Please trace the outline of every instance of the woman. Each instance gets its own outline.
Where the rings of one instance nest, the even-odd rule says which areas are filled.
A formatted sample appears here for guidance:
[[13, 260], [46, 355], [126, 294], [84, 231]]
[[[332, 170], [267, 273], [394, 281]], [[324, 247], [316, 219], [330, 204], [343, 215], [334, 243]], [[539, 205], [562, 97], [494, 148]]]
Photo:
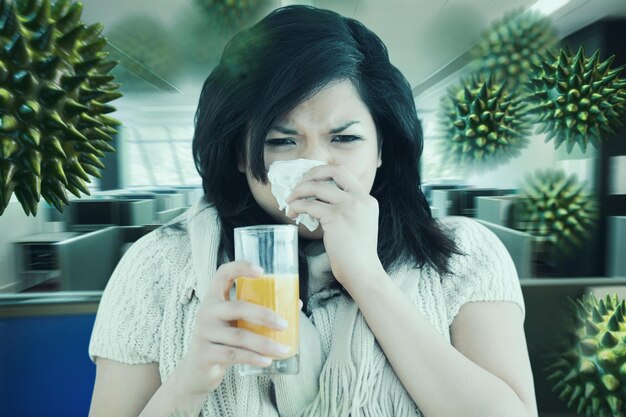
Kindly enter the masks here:
[[[165, 416], [169, 415], [238, 416], [514, 416], [537, 416], [532, 379], [523, 331], [524, 305], [513, 263], [498, 239], [475, 221], [459, 218], [435, 222], [419, 186], [418, 162], [422, 148], [422, 136], [408, 82], [389, 62], [386, 48], [378, 37], [358, 22], [328, 11], [302, 5], [277, 9], [253, 27], [239, 34], [226, 46], [221, 61], [204, 83], [196, 116], [193, 152], [206, 195], [186, 214], [139, 240], [122, 258], [103, 295], [90, 346], [90, 355], [98, 367], [90, 416]], [[303, 212], [320, 220], [320, 226], [312, 232], [300, 226], [300, 280], [304, 307], [301, 316], [301, 373], [295, 376], [242, 377], [233, 371], [233, 364], [267, 365], [267, 358], [280, 356], [280, 347], [264, 337], [231, 327], [232, 320], [243, 319], [281, 329], [281, 317], [259, 306], [230, 300], [229, 291], [236, 276], [258, 276], [255, 266], [233, 261], [233, 228], [252, 224], [289, 223]], [[317, 159], [327, 163], [310, 170], [289, 197], [289, 213], [280, 212], [267, 180], [267, 168], [274, 160]]]

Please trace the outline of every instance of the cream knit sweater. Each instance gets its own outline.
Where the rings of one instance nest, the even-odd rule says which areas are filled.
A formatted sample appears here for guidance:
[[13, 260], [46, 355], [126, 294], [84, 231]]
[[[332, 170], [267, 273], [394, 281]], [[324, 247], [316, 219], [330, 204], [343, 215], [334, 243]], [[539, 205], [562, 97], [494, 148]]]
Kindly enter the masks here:
[[[404, 389], [354, 302], [335, 286], [327, 256], [320, 241], [305, 248], [309, 265], [309, 300], [306, 314], [301, 312], [301, 373], [295, 376], [267, 377], [242, 377], [231, 367], [217, 390], [209, 394], [202, 410], [202, 416], [228, 417], [269, 416], [421, 416], [419, 408]], [[167, 378], [187, 351], [197, 311], [218, 264], [219, 224], [215, 210], [201, 198], [188, 212], [137, 241], [122, 258], [103, 293], [89, 348], [91, 358], [98, 356], [129, 364], [158, 362], [162, 381]], [[467, 218], [446, 218], [441, 220], [466, 256], [455, 256], [450, 260], [453, 273], [441, 276], [428, 267], [420, 269], [403, 268], [391, 277], [446, 340], [450, 341], [449, 327], [463, 303], [482, 301], [508, 301], [516, 303], [525, 314], [521, 290], [513, 262], [500, 241], [479, 223]]]

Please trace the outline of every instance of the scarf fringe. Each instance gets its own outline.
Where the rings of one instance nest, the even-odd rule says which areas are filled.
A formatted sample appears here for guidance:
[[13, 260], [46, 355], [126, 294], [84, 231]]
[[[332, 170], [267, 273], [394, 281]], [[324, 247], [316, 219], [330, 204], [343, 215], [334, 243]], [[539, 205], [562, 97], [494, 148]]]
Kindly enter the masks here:
[[[320, 390], [314, 401], [299, 416], [306, 417], [329, 416], [376, 417], [382, 416], [415, 417], [422, 416], [412, 399], [404, 389], [392, 368], [387, 363], [386, 358], [364, 318], [353, 301], [342, 298], [339, 303], [335, 322], [341, 324], [333, 328], [333, 344], [319, 378]], [[356, 347], [354, 341], [358, 341]]]

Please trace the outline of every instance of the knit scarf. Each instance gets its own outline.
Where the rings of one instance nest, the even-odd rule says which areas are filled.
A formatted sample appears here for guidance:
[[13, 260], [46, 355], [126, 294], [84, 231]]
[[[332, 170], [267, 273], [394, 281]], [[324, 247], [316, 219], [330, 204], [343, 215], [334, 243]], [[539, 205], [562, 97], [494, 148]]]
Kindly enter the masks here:
[[[300, 371], [299, 375], [271, 376], [240, 376], [234, 367], [230, 368], [217, 390], [209, 394], [204, 410], [205, 416], [219, 413], [221, 417], [257, 416], [288, 417], [376, 416], [403, 417], [422, 415], [396, 375], [366, 322], [357, 305], [345, 292], [340, 290], [332, 274], [328, 257], [320, 240], [305, 247], [308, 264], [308, 291], [307, 314], [300, 313]], [[188, 228], [191, 241], [193, 269], [196, 281], [195, 293], [200, 299], [210, 286], [218, 263], [220, 225], [216, 210], [202, 198], [188, 212]], [[420, 270], [406, 268], [392, 274], [392, 278], [411, 299], [415, 301]]]

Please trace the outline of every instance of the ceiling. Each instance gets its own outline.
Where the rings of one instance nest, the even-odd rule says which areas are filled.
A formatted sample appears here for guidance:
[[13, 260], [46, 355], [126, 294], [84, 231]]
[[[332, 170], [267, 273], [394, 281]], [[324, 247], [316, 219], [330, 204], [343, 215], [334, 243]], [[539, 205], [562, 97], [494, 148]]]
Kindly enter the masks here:
[[[327, 8], [361, 21], [381, 37], [389, 49], [391, 61], [403, 72], [413, 87], [425, 90], [440, 72], [448, 68], [476, 43], [482, 33], [494, 22], [498, 21], [508, 12], [521, 8], [542, 4], [554, 15], [555, 23], [563, 35], [605, 16], [610, 15], [626, 16], [626, 0], [538, 0], [433, 0], [317, 0], [301, 1], [279, 0], [258, 0], [264, 3], [260, 16], [281, 5], [292, 4], [307, 4], [322, 8]], [[148, 16], [159, 22], [174, 39], [187, 28], [187, 19], [193, 19], [197, 14], [193, 0], [178, 1], [166, 0], [84, 0], [83, 20], [87, 23], [100, 22], [105, 25], [105, 35], [109, 36], [108, 30], [131, 16]], [[210, 42], [213, 53], [208, 55], [199, 77], [204, 78], [216, 63], [222, 48], [239, 28], [222, 28], [212, 24], [212, 33], [203, 33], [203, 42]], [[155, 66], [148, 65], [148, 75], [141, 75], [152, 88], [179, 92], [190, 77], [177, 78], [167, 74]], [[132, 58], [132, 51], [128, 55]]]

